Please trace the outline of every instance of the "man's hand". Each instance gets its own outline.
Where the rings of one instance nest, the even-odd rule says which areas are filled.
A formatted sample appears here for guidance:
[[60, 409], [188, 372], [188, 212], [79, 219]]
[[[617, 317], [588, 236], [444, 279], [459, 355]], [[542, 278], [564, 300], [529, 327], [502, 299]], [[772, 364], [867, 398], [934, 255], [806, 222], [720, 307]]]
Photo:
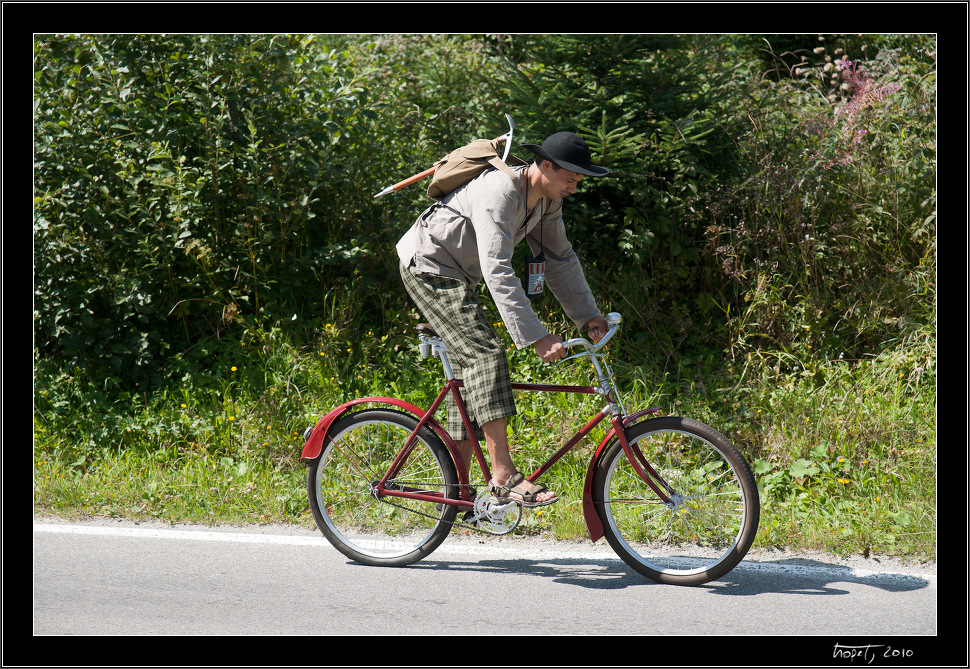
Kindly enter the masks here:
[[[533, 344], [536, 353], [543, 361], [548, 363], [557, 361], [565, 357], [567, 353], [565, 348], [562, 345], [563, 340], [560, 336], [553, 334], [548, 334]], [[607, 333], [609, 328], [607, 321], [603, 316], [598, 316], [587, 322], [587, 328], [589, 336], [596, 342], [600, 341]]]
[[533, 344], [535, 352], [543, 361], [548, 363], [557, 361], [565, 357], [566, 351], [562, 344], [563, 340], [560, 336], [553, 334], [547, 334], [546, 336], [537, 341]]
[[599, 341], [608, 333], [608, 324], [606, 320], [603, 316], [598, 316], [587, 322], [588, 333], [595, 343]]

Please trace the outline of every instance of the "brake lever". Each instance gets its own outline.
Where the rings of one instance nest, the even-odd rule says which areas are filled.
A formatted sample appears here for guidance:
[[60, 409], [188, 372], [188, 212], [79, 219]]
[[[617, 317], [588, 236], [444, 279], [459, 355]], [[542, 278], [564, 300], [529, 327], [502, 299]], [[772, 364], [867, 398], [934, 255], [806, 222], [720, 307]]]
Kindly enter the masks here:
[[585, 356], [589, 355], [592, 351], [587, 350], [580, 353], [561, 359], [556, 362], [562, 363]]

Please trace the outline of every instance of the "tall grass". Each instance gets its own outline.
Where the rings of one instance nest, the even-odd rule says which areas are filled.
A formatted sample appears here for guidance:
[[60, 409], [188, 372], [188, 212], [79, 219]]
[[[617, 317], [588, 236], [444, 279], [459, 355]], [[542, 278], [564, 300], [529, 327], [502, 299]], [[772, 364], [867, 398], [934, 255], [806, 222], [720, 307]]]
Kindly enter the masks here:
[[[421, 361], [404, 328], [379, 336], [372, 332], [349, 333], [330, 323], [310, 343], [299, 347], [284, 330], [251, 328], [237, 341], [226, 341], [217, 366], [202, 374], [186, 375], [182, 388], [100, 407], [104, 386], [82, 376], [61, 374], [54, 385], [39, 385], [34, 434], [34, 505], [37, 512], [73, 516], [103, 515], [174, 522], [279, 522], [312, 526], [305, 496], [305, 472], [299, 461], [303, 430], [339, 402], [361, 395], [395, 395], [427, 407], [442, 377], [432, 361]], [[615, 366], [628, 408], [661, 405], [666, 413], [689, 416], [710, 423], [733, 439], [753, 465], [762, 495], [763, 517], [756, 547], [782, 546], [848, 553], [875, 553], [935, 557], [935, 369], [914, 370], [910, 360], [932, 340], [912, 338], [876, 359], [858, 363], [836, 361], [819, 370], [824, 379], [777, 372], [763, 359], [741, 387], [718, 388], [718, 379], [685, 372], [681, 382], [646, 366], [629, 364], [630, 350], [617, 345]], [[521, 470], [532, 471], [600, 408], [595, 397], [522, 392], [518, 397], [518, 415], [510, 422], [514, 457]], [[586, 535], [580, 505], [588, 458], [604, 433], [599, 429], [549, 471], [542, 481], [562, 498], [556, 505], [528, 513], [518, 531], [578, 540]], [[510, 350], [511, 363], [518, 377], [560, 383], [586, 383], [591, 379], [585, 365], [544, 366], [526, 352]], [[479, 473], [472, 484], [484, 486]]]

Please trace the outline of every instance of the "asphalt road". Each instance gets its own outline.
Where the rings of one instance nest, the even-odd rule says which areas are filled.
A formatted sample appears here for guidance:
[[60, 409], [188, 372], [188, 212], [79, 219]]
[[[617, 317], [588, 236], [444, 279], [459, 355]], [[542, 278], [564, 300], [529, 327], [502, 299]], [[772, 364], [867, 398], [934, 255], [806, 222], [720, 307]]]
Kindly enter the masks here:
[[[799, 556], [780, 553], [752, 555], [721, 580], [692, 588], [660, 585], [629, 570], [605, 544], [453, 535], [428, 559], [402, 569], [357, 566], [332, 548], [318, 532], [288, 527], [204, 527], [110, 521], [69, 523], [58, 519], [33, 519], [33, 634], [38, 635], [273, 635], [314, 636], [383, 635], [484, 636], [529, 635], [799, 637], [798, 650], [830, 658], [849, 646], [870, 645], [866, 652], [901, 653], [900, 657], [927, 660], [924, 641], [937, 635], [937, 581], [935, 564], [910, 566], [886, 559], [843, 561], [827, 556]], [[392, 661], [398, 666], [429, 662], [416, 645], [399, 649], [412, 658]], [[678, 652], [705, 652], [705, 647], [677, 644]], [[774, 656], [764, 661], [771, 666], [787, 665]], [[862, 664], [862, 654], [843, 664]], [[767, 649], [764, 638], [753, 647]]]

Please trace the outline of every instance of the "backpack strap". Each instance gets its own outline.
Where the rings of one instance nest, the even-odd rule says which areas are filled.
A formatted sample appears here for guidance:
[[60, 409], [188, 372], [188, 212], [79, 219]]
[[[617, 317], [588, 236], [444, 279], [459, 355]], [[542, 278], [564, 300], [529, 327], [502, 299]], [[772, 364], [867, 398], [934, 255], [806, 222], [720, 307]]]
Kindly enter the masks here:
[[515, 173], [507, 163], [502, 160], [500, 156], [497, 155], [488, 159], [488, 162], [495, 168], [504, 171], [518, 186], [518, 179]]
[[[453, 151], [435, 164], [435, 172], [427, 192], [429, 196], [437, 200], [452, 192], [489, 168], [500, 169], [511, 178], [519, 190], [519, 181], [510, 166], [502, 160], [498, 152], [498, 140], [479, 139]], [[517, 164], [524, 164], [520, 159], [510, 156]]]

